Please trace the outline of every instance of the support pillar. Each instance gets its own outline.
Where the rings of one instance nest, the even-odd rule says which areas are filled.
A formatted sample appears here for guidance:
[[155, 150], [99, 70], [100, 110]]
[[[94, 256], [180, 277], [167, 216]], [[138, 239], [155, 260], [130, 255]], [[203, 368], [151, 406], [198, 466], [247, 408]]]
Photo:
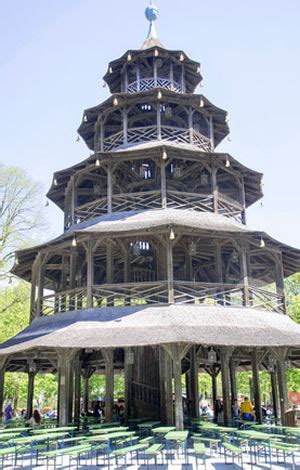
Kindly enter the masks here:
[[72, 363], [77, 350], [63, 349], [62, 348], [57, 350], [58, 360], [58, 368], [60, 377], [59, 384], [59, 417], [59, 426], [65, 426], [69, 424], [70, 416], [70, 400], [72, 400], [72, 397], [70, 393], [70, 376], [72, 368]]
[[287, 354], [287, 348], [283, 348], [279, 351], [276, 351], [276, 358], [277, 360], [276, 365], [278, 385], [279, 397], [280, 406], [281, 424], [285, 426], [285, 413], [288, 408], [288, 396], [286, 378], [286, 366], [285, 362]]
[[196, 346], [193, 346], [190, 351], [190, 364], [191, 368], [190, 373], [190, 377], [191, 399], [191, 409], [192, 417], [199, 417], [199, 395], [198, 372], [198, 366], [196, 350]]
[[247, 307], [248, 306], [250, 305], [249, 288], [248, 268], [247, 257], [247, 247], [244, 243], [242, 246], [241, 257], [241, 273], [243, 281], [243, 305]]
[[276, 424], [277, 422], [279, 413], [278, 412], [278, 394], [277, 387], [276, 372], [274, 369], [270, 372], [271, 388], [272, 395], [273, 411]]
[[253, 350], [251, 354], [252, 372], [253, 393], [254, 397], [255, 405], [255, 409], [256, 421], [260, 423], [262, 422], [262, 416], [261, 395], [260, 390], [259, 375], [258, 358], [258, 354], [256, 350]]
[[230, 358], [232, 354], [232, 348], [222, 348], [219, 352], [221, 363], [222, 387], [223, 404], [224, 424], [226, 426], [230, 426], [232, 420], [230, 392], [229, 364]]
[[91, 375], [89, 370], [85, 370], [83, 375], [84, 379], [84, 385], [83, 404], [83, 410], [86, 416], [88, 414], [89, 408], [89, 380]]
[[217, 374], [215, 369], [212, 369], [211, 375], [212, 383], [212, 397], [213, 405], [214, 417], [214, 421], [216, 424], [218, 419], [216, 406], [217, 398]]
[[92, 308], [93, 306], [93, 290], [92, 292], [93, 287], [94, 277], [94, 264], [93, 249], [92, 240], [89, 240], [88, 242], [86, 255], [87, 257], [87, 304], [88, 308]]
[[126, 348], [125, 350], [124, 367], [125, 389], [125, 412], [124, 416], [125, 422], [128, 422], [128, 420], [131, 416], [132, 412], [132, 385], [133, 363], [134, 358], [133, 353], [134, 355], [132, 348]]
[[27, 397], [26, 416], [27, 419], [30, 419], [32, 417], [33, 411], [33, 406], [34, 386], [34, 381], [36, 372], [30, 371], [28, 374], [28, 378]]
[[74, 420], [76, 424], [80, 422], [80, 416], [81, 388], [81, 365], [79, 356], [77, 356], [75, 361], [74, 372], [75, 381], [74, 392]]
[[113, 411], [114, 387], [114, 370], [113, 355], [114, 353], [112, 349], [103, 349], [102, 352], [105, 362], [106, 387], [105, 396], [105, 418], [107, 422], [112, 421]]
[[173, 364], [174, 392], [175, 390], [175, 424], [177, 430], [183, 430], [184, 424], [183, 414], [182, 397], [182, 386], [181, 377], [182, 375], [181, 362], [189, 346], [178, 343], [163, 346], [167, 352], [172, 360]]
[[212, 168], [211, 179], [211, 185], [213, 197], [213, 209], [216, 214], [218, 211], [218, 195], [217, 176], [217, 171], [218, 171], [217, 167], [213, 166]]
[[112, 169], [110, 165], [107, 168], [107, 211], [109, 214], [112, 213], [112, 206], [113, 188], [112, 173]]
[[164, 162], [163, 161], [160, 165], [161, 179], [161, 194], [162, 204], [162, 208], [166, 208], [167, 206], [167, 192], [166, 173], [166, 167]]
[[0, 418], [1, 420], [3, 416], [4, 398], [4, 394], [5, 376], [5, 369], [6, 363], [7, 361], [5, 356], [3, 356], [0, 361]]
[[233, 400], [237, 399], [237, 394], [236, 375], [236, 361], [235, 361], [232, 356], [230, 359], [230, 379], [231, 393], [231, 397], [233, 403]]
[[174, 277], [173, 270], [173, 255], [172, 244], [171, 240], [167, 240], [167, 270], [168, 290], [168, 303], [174, 303], [174, 280], [173, 275]]

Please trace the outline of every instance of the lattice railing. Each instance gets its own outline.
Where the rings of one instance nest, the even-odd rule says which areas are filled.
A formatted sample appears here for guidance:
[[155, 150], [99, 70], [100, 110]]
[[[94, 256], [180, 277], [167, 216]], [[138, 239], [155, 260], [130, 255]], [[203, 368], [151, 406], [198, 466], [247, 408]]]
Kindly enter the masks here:
[[181, 144], [188, 144], [193, 145], [199, 148], [203, 151], [207, 152], [211, 152], [211, 145], [210, 140], [193, 129], [192, 129], [191, 133], [189, 129], [163, 125], [161, 127], [161, 136], [158, 135], [158, 129], [156, 125], [151, 126], [145, 126], [128, 129], [125, 140], [123, 131], [111, 135], [103, 140], [103, 151], [110, 151], [127, 145], [138, 144], [149, 142], [156, 140], [169, 141], [175, 142]]
[[182, 93], [183, 89], [181, 85], [173, 80], [173, 81], [167, 78], [158, 77], [157, 79], [151, 78], [143, 78], [139, 80], [130, 83], [127, 88], [127, 92], [131, 93], [142, 92], [156, 88], [162, 88], [180, 93]]
[[146, 283], [111, 284], [110, 285], [106, 284], [102, 286], [94, 286], [92, 290], [93, 296], [93, 302], [94, 306], [117, 306], [136, 305], [149, 304], [166, 303], [168, 298], [167, 285], [165, 282], [148, 282]]
[[[162, 197], [160, 190], [146, 191], [134, 193], [125, 193], [112, 195], [112, 212], [119, 212], [133, 210], [138, 210], [157, 209], [162, 208]], [[206, 212], [213, 212], [214, 210], [212, 194], [189, 193], [185, 192], [167, 190], [166, 195], [168, 208], [172, 208], [191, 209]], [[95, 201], [88, 203], [76, 208], [74, 214], [74, 223], [78, 223], [98, 217], [107, 214], [107, 197], [100, 198]], [[240, 222], [242, 222], [241, 209], [235, 201], [223, 198], [219, 193], [218, 205], [219, 213]]]
[[[174, 300], [175, 304], [214, 305], [236, 307], [246, 306], [252, 308], [285, 313], [284, 299], [275, 293], [251, 286], [246, 290], [245, 285], [235, 284], [225, 284], [179, 281], [173, 282]], [[118, 284], [105, 284], [92, 286], [91, 291], [92, 307], [118, 307], [151, 304], [168, 304], [168, 285], [167, 281], [156, 281], [154, 282], [149, 282]], [[42, 302], [41, 315], [47, 315], [88, 308], [88, 289], [83, 287], [50, 295], [43, 297]]]

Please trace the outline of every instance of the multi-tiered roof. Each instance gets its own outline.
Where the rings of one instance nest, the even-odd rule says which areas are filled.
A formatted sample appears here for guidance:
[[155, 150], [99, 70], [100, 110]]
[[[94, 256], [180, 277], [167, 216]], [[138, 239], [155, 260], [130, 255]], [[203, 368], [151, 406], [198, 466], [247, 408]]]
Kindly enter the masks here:
[[153, 6], [146, 12], [150, 23], [149, 34], [141, 49], [128, 51], [118, 59], [109, 63], [104, 79], [112, 95], [102, 103], [85, 111], [78, 132], [93, 153], [86, 159], [67, 169], [56, 172], [48, 196], [65, 214], [64, 233], [54, 240], [19, 252], [12, 272], [32, 283], [31, 326], [1, 348], [4, 354], [11, 354], [11, 368], [26, 366], [26, 358], [20, 352], [42, 348], [43, 353], [38, 359], [41, 369], [52, 369], [51, 351], [58, 347], [71, 347], [88, 348], [137, 346], [175, 342], [199, 343], [203, 345], [264, 346], [300, 346], [299, 329], [285, 314], [283, 278], [300, 269], [300, 251], [275, 240], [263, 232], [251, 230], [246, 224], [246, 209], [262, 197], [262, 175], [246, 167], [227, 153], [218, 153], [216, 148], [229, 133], [227, 112], [214, 105], [202, 94], [194, 93], [202, 80], [200, 64], [192, 60], [182, 51], [169, 51], [161, 44], [154, 30], [156, 11]]

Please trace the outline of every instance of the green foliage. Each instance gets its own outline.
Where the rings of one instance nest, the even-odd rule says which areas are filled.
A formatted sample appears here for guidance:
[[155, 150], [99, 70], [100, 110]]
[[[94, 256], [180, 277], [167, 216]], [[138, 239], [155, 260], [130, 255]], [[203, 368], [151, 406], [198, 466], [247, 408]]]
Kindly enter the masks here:
[[[94, 400], [105, 396], [105, 376], [101, 374], [93, 374], [89, 381], [89, 399]], [[119, 398], [124, 397], [125, 389], [124, 375], [115, 373], [114, 378], [114, 393], [115, 399]]]

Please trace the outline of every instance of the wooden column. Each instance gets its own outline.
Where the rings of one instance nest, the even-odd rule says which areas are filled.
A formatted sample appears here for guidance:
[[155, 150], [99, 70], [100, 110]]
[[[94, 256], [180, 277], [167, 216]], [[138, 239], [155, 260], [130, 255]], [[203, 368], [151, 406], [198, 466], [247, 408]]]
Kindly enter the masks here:
[[153, 66], [153, 70], [154, 84], [155, 89], [157, 86], [157, 62], [154, 58]]
[[286, 305], [284, 287], [284, 276], [282, 259], [282, 255], [280, 254], [276, 260], [276, 292], [279, 297], [279, 302], [281, 309], [285, 314], [286, 312]]
[[[70, 261], [70, 286], [69, 286], [72, 290], [76, 288], [76, 268], [77, 256], [77, 252], [73, 249], [71, 250]], [[69, 310], [71, 310], [71, 311], [75, 309], [75, 294], [74, 294], [70, 296], [70, 301]]]
[[173, 376], [174, 380], [175, 402], [175, 424], [177, 430], [183, 430], [184, 424], [183, 417], [182, 394], [182, 384], [181, 379], [182, 373], [181, 362], [189, 346], [178, 343], [168, 345], [164, 345], [165, 350], [167, 351], [171, 358], [173, 363]]
[[161, 116], [160, 107], [160, 103], [161, 102], [157, 101], [157, 139], [160, 140], [161, 140], [162, 137], [161, 132]]
[[89, 380], [91, 375], [90, 370], [84, 370], [83, 374], [84, 382], [83, 404], [83, 410], [86, 416], [89, 410]]
[[32, 266], [31, 285], [31, 291], [30, 310], [30, 322], [35, 318], [36, 314], [36, 294], [37, 274], [37, 255]]
[[131, 417], [132, 413], [132, 380], [133, 368], [133, 364], [131, 360], [134, 353], [132, 348], [125, 348], [124, 355], [124, 368], [125, 390], [125, 412], [124, 416], [125, 422], [128, 422], [128, 419]]
[[171, 87], [174, 87], [174, 78], [173, 67], [173, 63], [171, 59], [170, 61], [170, 77]]
[[253, 393], [254, 397], [255, 405], [255, 411], [256, 419], [260, 424], [262, 421], [262, 414], [261, 395], [260, 391], [259, 374], [259, 369], [258, 354], [256, 350], [253, 350], [251, 354], [252, 374]]
[[38, 265], [38, 271], [37, 292], [37, 306], [36, 315], [39, 316], [41, 315], [43, 307], [43, 301], [44, 281], [44, 272], [43, 259], [40, 255]]
[[246, 206], [245, 191], [245, 187], [244, 178], [242, 177], [240, 188], [241, 190], [241, 200], [243, 209], [242, 210], [242, 223], [245, 224], [246, 224]]
[[160, 166], [161, 178], [161, 194], [162, 204], [162, 208], [166, 208], [167, 206], [167, 191], [166, 172], [166, 166], [164, 162], [161, 162]]
[[127, 108], [124, 108], [122, 112], [123, 124], [123, 141], [124, 145], [126, 145], [128, 141], [128, 121]]
[[86, 254], [87, 260], [87, 304], [88, 308], [92, 308], [93, 306], [93, 294], [92, 290], [94, 281], [94, 264], [93, 247], [92, 240], [89, 240], [88, 242]]
[[140, 90], [140, 62], [141, 61], [137, 60], [136, 65], [136, 74], [137, 88], [138, 93]]
[[80, 417], [81, 389], [81, 365], [79, 356], [78, 354], [75, 360], [74, 371], [75, 384], [74, 387], [74, 420], [76, 424], [80, 422]]
[[171, 426], [174, 424], [173, 399], [172, 380], [172, 361], [169, 355], [161, 345], [159, 352], [159, 364], [160, 386], [160, 399], [161, 419], [166, 425]]
[[199, 417], [199, 391], [198, 376], [199, 368], [197, 360], [197, 355], [196, 346], [192, 346], [191, 350], [190, 351], [190, 376], [191, 398], [191, 405], [192, 416], [195, 417]]
[[285, 363], [288, 351], [287, 348], [282, 348], [280, 349], [276, 349], [276, 358], [277, 360], [276, 365], [278, 385], [279, 396], [280, 408], [281, 421], [282, 425], [285, 425], [285, 413], [288, 408], [288, 397], [286, 377], [286, 365]]
[[106, 281], [109, 285], [110, 284], [113, 282], [113, 270], [114, 272], [113, 265], [113, 248], [111, 243], [109, 242], [108, 241], [106, 248]]
[[214, 146], [215, 148], [214, 139], [214, 132], [213, 117], [214, 116], [210, 115], [209, 120], [209, 124], [210, 140], [211, 148], [211, 152], [214, 152]]
[[173, 248], [172, 242], [171, 240], [167, 240], [167, 270], [168, 290], [168, 303], [174, 303], [174, 283], [173, 264], [173, 253], [172, 246]]
[[113, 411], [114, 387], [114, 368], [113, 357], [114, 353], [112, 349], [103, 349], [102, 352], [105, 362], [105, 374], [106, 380], [105, 403], [105, 418], [107, 422], [112, 421]]
[[250, 306], [249, 287], [248, 271], [247, 254], [247, 245], [243, 243], [242, 245], [242, 249], [240, 255], [241, 269], [241, 273], [243, 281], [243, 305], [246, 306]]
[[232, 356], [230, 359], [230, 377], [231, 395], [231, 399], [233, 403], [233, 400], [237, 399], [237, 393], [236, 374], [236, 361], [235, 361]]
[[28, 377], [27, 396], [26, 417], [28, 419], [30, 419], [32, 417], [33, 411], [33, 406], [34, 386], [34, 381], [36, 372], [31, 371], [28, 373]]
[[185, 93], [185, 68], [183, 62], [181, 65], [181, 80], [182, 92]]
[[2, 419], [3, 415], [4, 396], [5, 376], [5, 371], [6, 370], [2, 369], [0, 371], [0, 419]]
[[216, 214], [218, 211], [218, 195], [217, 176], [217, 167], [213, 166], [212, 165], [211, 182], [211, 186], [213, 198], [213, 209]]
[[76, 350], [64, 349], [57, 349], [58, 361], [58, 367], [60, 376], [59, 387], [59, 426], [65, 426], [69, 423], [70, 415], [70, 401], [73, 399], [70, 395], [70, 376], [72, 368], [72, 362], [76, 353]]
[[193, 144], [193, 111], [191, 107], [189, 107], [188, 112], [188, 117], [189, 135], [189, 139], [191, 144]]
[[214, 422], [217, 423], [218, 418], [217, 414], [216, 405], [218, 395], [217, 392], [217, 372], [214, 367], [213, 369], [212, 367], [211, 371], [212, 387], [212, 396], [213, 406], [214, 418]]
[[230, 426], [232, 421], [231, 410], [230, 387], [229, 367], [229, 363], [232, 352], [232, 348], [221, 348], [219, 352], [221, 363], [222, 387], [223, 402], [224, 426]]
[[108, 165], [107, 168], [107, 211], [109, 214], [112, 213], [112, 206], [113, 188], [112, 173], [112, 169], [111, 165]]
[[273, 409], [275, 420], [277, 420], [279, 415], [278, 410], [278, 393], [277, 388], [276, 371], [273, 369], [270, 373], [271, 387], [272, 397]]

